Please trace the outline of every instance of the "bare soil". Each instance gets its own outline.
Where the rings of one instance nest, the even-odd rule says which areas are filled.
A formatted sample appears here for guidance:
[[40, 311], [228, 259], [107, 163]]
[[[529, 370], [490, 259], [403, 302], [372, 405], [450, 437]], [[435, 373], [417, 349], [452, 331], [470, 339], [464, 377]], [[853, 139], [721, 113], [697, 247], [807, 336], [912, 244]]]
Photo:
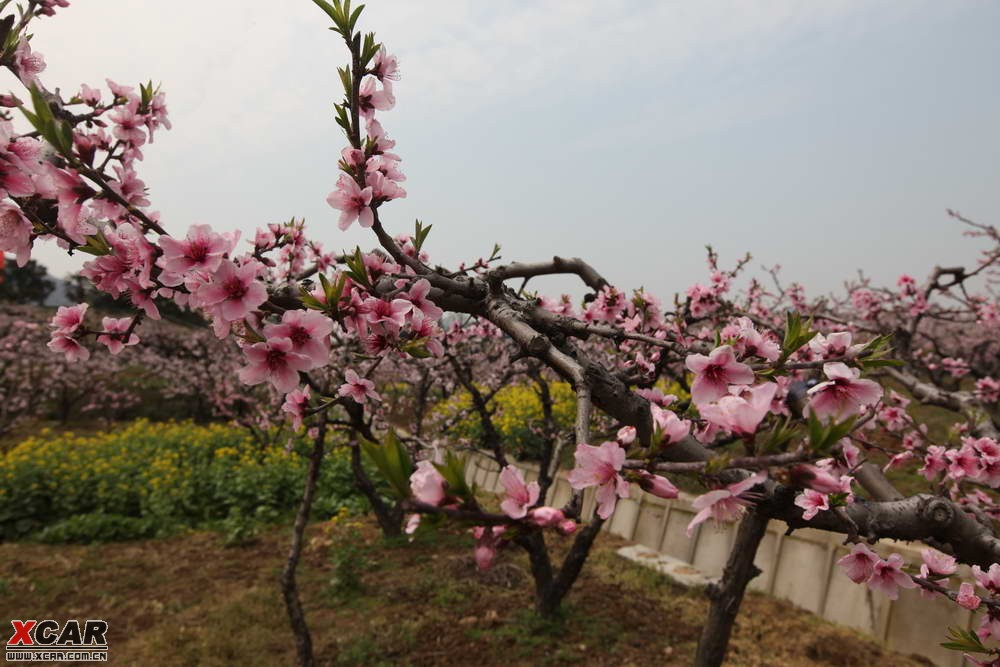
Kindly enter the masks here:
[[[628, 562], [613, 554], [621, 542], [603, 535], [569, 599], [562, 619], [544, 622], [532, 614], [531, 585], [525, 558], [513, 551], [503, 555], [492, 572], [478, 573], [471, 558], [471, 536], [455, 528], [412, 542], [385, 543], [368, 524], [312, 524], [299, 581], [320, 665], [624, 665], [668, 667], [690, 664], [707, 604], [702, 592], [677, 586], [654, 572]], [[110, 663], [124, 665], [293, 665], [294, 651], [276, 581], [287, 549], [288, 528], [268, 528], [251, 545], [224, 548], [221, 534], [200, 532], [163, 540], [87, 546], [53, 546], [25, 543], [0, 544], [0, 619], [101, 618], [109, 622]], [[835, 626], [779, 600], [752, 593], [745, 602], [726, 663], [736, 666], [861, 666], [899, 667], [930, 664], [923, 660], [886, 651], [855, 632]]]

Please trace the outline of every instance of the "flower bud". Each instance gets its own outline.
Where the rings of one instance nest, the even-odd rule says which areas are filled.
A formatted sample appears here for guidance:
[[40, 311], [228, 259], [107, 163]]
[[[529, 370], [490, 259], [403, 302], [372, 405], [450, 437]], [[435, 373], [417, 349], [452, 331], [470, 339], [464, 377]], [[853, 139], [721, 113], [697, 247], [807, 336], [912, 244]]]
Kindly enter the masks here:
[[547, 506], [543, 506], [535, 509], [530, 512], [529, 517], [530, 521], [541, 527], [555, 527], [567, 519], [561, 510]]
[[566, 519], [557, 526], [558, 532], [563, 535], [567, 536], [573, 534], [578, 529], [578, 524], [574, 521], [570, 519]]
[[639, 486], [645, 491], [660, 498], [669, 499], [677, 498], [679, 493], [677, 488], [667, 479], [661, 476], [652, 474], [647, 471], [639, 471]]

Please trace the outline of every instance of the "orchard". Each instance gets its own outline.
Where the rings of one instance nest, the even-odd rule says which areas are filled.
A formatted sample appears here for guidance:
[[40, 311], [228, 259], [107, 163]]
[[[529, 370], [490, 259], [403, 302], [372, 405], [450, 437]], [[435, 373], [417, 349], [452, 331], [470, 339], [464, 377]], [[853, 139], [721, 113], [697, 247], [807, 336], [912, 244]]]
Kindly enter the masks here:
[[[392, 111], [408, 94], [392, 44], [382, 43], [350, 0], [315, 0], [318, 30], [329, 28], [341, 52], [332, 118], [344, 135], [329, 173], [329, 217], [309, 224], [367, 229], [371, 243], [349, 250], [326, 249], [297, 218], [260, 227], [250, 239], [203, 222], [160, 219], [140, 171], [145, 161], [155, 159], [154, 135], [171, 130], [166, 93], [154, 83], [87, 85], [65, 92], [46, 87], [45, 45], [31, 35], [36, 22], [63, 20], [82, 8], [63, 0], [0, 2], [0, 62], [22, 85], [0, 98], [0, 252], [24, 266], [43, 243], [89, 258], [81, 273], [97, 292], [127, 304], [131, 312], [111, 317], [84, 303], [59, 307], [42, 325], [28, 309], [7, 309], [0, 316], [0, 434], [56, 408], [122, 415], [166, 396], [180, 417], [229, 422], [246, 433], [246, 451], [296, 451], [304, 463], [293, 467], [296, 507], [279, 586], [301, 666], [324, 662], [297, 575], [329, 466], [340, 465], [383, 535], [407, 543], [460, 526], [476, 568], [488, 572], [513, 553], [526, 554], [534, 613], [545, 620], [580, 611], [571, 605], [595, 544], [620, 501], [642, 492], [668, 500], [689, 491], [696, 511], [687, 533], [739, 524], [721, 579], [712, 583], [693, 664], [722, 665], [768, 522], [836, 533], [851, 550], [837, 562], [839, 575], [890, 600], [909, 588], [975, 612], [973, 628], [926, 627], [975, 665], [1000, 665], [1000, 541], [996, 534], [1000, 478], [1000, 230], [950, 209], [944, 220], [979, 244], [980, 253], [961, 265], [919, 266], [885, 286], [858, 274], [833, 295], [813, 296], [777, 269], [755, 273], [749, 257], [727, 258], [708, 248], [704, 273], [676, 296], [609, 283], [595, 258], [562, 256], [558, 247], [539, 249], [550, 259], [507, 259], [498, 251], [452, 267], [434, 261], [435, 241], [447, 228], [395, 219], [392, 203], [406, 196], [405, 147], [392, 140]], [[503, 495], [484, 494], [468, 480], [470, 457], [486, 457], [499, 466]], [[561, 275], [580, 281], [585, 298], [533, 292], [531, 280]], [[887, 539], [922, 544], [922, 564], [874, 550]], [[180, 331], [160, 318], [166, 307], [202, 317], [206, 326]], [[553, 505], [553, 483], [563, 474], [574, 491], [568, 503]], [[539, 474], [529, 481], [517, 462], [537, 463]], [[223, 493], [217, 503], [245, 507]]]

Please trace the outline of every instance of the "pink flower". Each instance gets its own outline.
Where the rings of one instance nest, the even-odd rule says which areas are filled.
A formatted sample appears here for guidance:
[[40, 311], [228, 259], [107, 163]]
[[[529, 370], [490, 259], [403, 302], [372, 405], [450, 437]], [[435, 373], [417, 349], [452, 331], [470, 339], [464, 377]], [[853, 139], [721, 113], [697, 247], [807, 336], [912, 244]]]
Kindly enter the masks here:
[[864, 288], [855, 289], [851, 294], [851, 298], [852, 304], [860, 313], [864, 319], [874, 319], [881, 310], [882, 306], [881, 300], [876, 294], [869, 290]]
[[389, 54], [383, 45], [379, 49], [375, 56], [371, 72], [386, 88], [391, 89], [391, 81], [398, 81], [400, 77], [398, 63], [396, 56]]
[[724, 328], [720, 336], [724, 339], [734, 339], [734, 346], [736, 350], [743, 357], [757, 356], [769, 361], [776, 361], [780, 355], [780, 347], [776, 341], [762, 334], [755, 328], [751, 319], [747, 317], [740, 317], [732, 324]]
[[272, 338], [243, 348], [248, 364], [239, 371], [239, 379], [246, 384], [255, 385], [268, 380], [280, 393], [289, 393], [299, 384], [299, 371], [306, 371], [311, 365], [307, 358], [294, 352], [292, 342], [286, 338]]
[[760, 423], [770, 410], [772, 400], [777, 390], [776, 383], [767, 382], [748, 390], [749, 398], [744, 398], [740, 396], [728, 395], [721, 398], [715, 403], [699, 405], [699, 411], [706, 420], [735, 434], [743, 436], [750, 436], [755, 433]]
[[343, 165], [349, 168], [356, 167], [365, 163], [365, 155], [364, 151], [350, 147], [345, 147], [341, 152], [341, 158]]
[[1000, 459], [1000, 443], [993, 439], [988, 437], [983, 437], [978, 439], [968, 438], [963, 438], [963, 443], [970, 445], [984, 458], [989, 459]]
[[514, 519], [520, 519], [526, 516], [529, 508], [537, 502], [539, 496], [540, 488], [537, 482], [526, 484], [522, 473], [519, 469], [508, 465], [501, 472], [499, 479], [505, 490], [506, 497], [501, 504], [501, 509], [510, 517]]
[[29, 261], [32, 245], [31, 235], [34, 228], [17, 206], [9, 201], [0, 201], [0, 255], [5, 252], [14, 253], [18, 266], [23, 266]]
[[49, 323], [56, 328], [56, 332], [60, 334], [69, 334], [77, 331], [82, 324], [88, 307], [88, 303], [83, 303], [72, 306], [63, 306], [59, 307], [56, 314]]
[[180, 274], [193, 270], [199, 270], [211, 273], [217, 270], [223, 258], [235, 245], [238, 234], [229, 238], [214, 232], [209, 225], [191, 225], [184, 240], [179, 241], [169, 236], [161, 236], [158, 241], [163, 253], [156, 263], [167, 271]]
[[310, 395], [310, 387], [306, 384], [300, 389], [295, 389], [287, 394], [281, 409], [290, 415], [292, 422], [292, 428], [295, 430], [301, 430], [306, 409], [309, 407]]
[[[650, 407], [654, 426], [658, 431], [661, 437], [661, 445], [668, 445], [676, 443], [684, 439], [689, 435], [692, 423], [688, 420], [681, 420], [673, 411], [662, 408], [654, 403]], [[635, 436], [633, 427], [632, 440]], [[619, 439], [622, 433], [619, 432]]]
[[640, 396], [647, 399], [650, 403], [658, 406], [662, 408], [668, 407], [677, 400], [677, 397], [671, 394], [663, 394], [658, 388], [652, 388], [648, 389], [638, 389], [634, 392]]
[[874, 570], [875, 563], [881, 559], [866, 545], [862, 543], [858, 543], [853, 546], [850, 553], [837, 561], [838, 565], [844, 568], [846, 575], [855, 583], [859, 584], [868, 580], [871, 576]]
[[98, 88], [92, 88], [86, 84], [82, 84], [81, 89], [77, 96], [86, 104], [90, 106], [97, 106], [100, 102], [102, 94], [101, 90]]
[[732, 346], [724, 345], [713, 350], [708, 356], [700, 354], [689, 355], [686, 360], [686, 367], [696, 375], [691, 387], [692, 400], [697, 406], [727, 396], [730, 384], [747, 385], [753, 382], [754, 376], [751, 367], [737, 361]]
[[498, 549], [501, 545], [501, 537], [506, 530], [505, 526], [500, 525], [498, 526], [484, 527], [478, 526], [473, 529], [473, 534], [477, 541], [474, 551], [474, 555], [477, 566], [480, 570], [488, 570], [494, 563]]
[[54, 16], [58, 6], [64, 8], [69, 6], [69, 0], [39, 0], [39, 13], [48, 16]]
[[983, 588], [992, 594], [1000, 593], [1000, 564], [992, 563], [987, 571], [983, 571], [977, 564], [972, 567], [972, 573], [977, 583]]
[[793, 467], [790, 471], [794, 479], [798, 485], [804, 486], [824, 494], [837, 493], [842, 491], [842, 484], [840, 479], [826, 470], [818, 467], [801, 464]]
[[904, 564], [901, 555], [893, 553], [885, 560], [879, 560], [874, 563], [871, 576], [867, 581], [868, 586], [873, 590], [882, 592], [891, 600], [896, 600], [898, 596], [898, 588], [914, 588], [918, 586], [909, 575], [901, 571]]
[[815, 517], [821, 511], [825, 511], [830, 508], [829, 503], [828, 496], [812, 489], [806, 489], [803, 493], [796, 497], [794, 504], [804, 510], [803, 515], [803, 519], [808, 521]]
[[[985, 641], [991, 638], [996, 639], [1000, 638], [1000, 619], [995, 612], [988, 610], [987, 614], [983, 615], [979, 627], [976, 632], [981, 641]], [[995, 661], [978, 663], [986, 667], [995, 667]]]
[[269, 324], [264, 327], [263, 333], [266, 338], [279, 337], [288, 338], [292, 343], [294, 352], [307, 358], [310, 363], [310, 369], [326, 366], [329, 362], [330, 344], [329, 336], [333, 330], [333, 322], [323, 314], [314, 311], [288, 310], [283, 313], [281, 324]]
[[196, 295], [198, 302], [203, 306], [210, 308], [226, 322], [232, 322], [242, 320], [266, 301], [268, 297], [266, 288], [257, 278], [258, 268], [252, 261], [239, 266], [228, 260], [224, 260], [208, 282], [199, 288]]
[[580, 490], [592, 486], [598, 486], [596, 497], [598, 517], [608, 519], [615, 509], [617, 498], [629, 498], [629, 485], [619, 473], [624, 463], [627, 454], [616, 442], [608, 441], [597, 447], [579, 443], [574, 454], [576, 465], [569, 474], [568, 480], [572, 488]]
[[403, 299], [393, 299], [389, 301], [374, 297], [364, 300], [363, 307], [367, 321], [372, 324], [387, 324], [398, 329], [405, 324], [407, 314], [411, 309], [411, 304]]
[[362, 378], [352, 369], [348, 369], [345, 373], [345, 378], [346, 382], [339, 388], [338, 395], [349, 397], [358, 403], [365, 403], [368, 398], [378, 401], [382, 398], [374, 389], [374, 382], [366, 378]]
[[[379, 171], [387, 179], [396, 182], [401, 182], [406, 180], [406, 176], [399, 168], [399, 161], [392, 159], [387, 156], [373, 156], [366, 166], [366, 171]], [[411, 244], [410, 249], [416, 251]], [[400, 189], [405, 197], [405, 192]]]
[[948, 469], [950, 476], [956, 480], [962, 479], [963, 477], [976, 478], [981, 472], [981, 467], [978, 454], [972, 446], [965, 444], [959, 449], [948, 450], [945, 455], [949, 463]]
[[406, 198], [407, 194], [405, 190], [390, 179], [386, 177], [384, 173], [377, 169], [379, 163], [373, 160], [371, 164], [372, 170], [366, 174], [366, 186], [371, 188], [373, 201], [379, 202], [402, 198]]
[[406, 295], [406, 299], [415, 311], [419, 311], [427, 318], [434, 320], [438, 319], [443, 315], [443, 310], [426, 297], [431, 289], [430, 282], [426, 279], [420, 279], [414, 283]]
[[929, 445], [924, 458], [924, 465], [917, 471], [929, 481], [933, 481], [937, 477], [939, 473], [947, 469], [948, 465], [946, 458], [946, 451], [944, 447], [936, 445]]
[[631, 426], [624, 426], [617, 431], [617, 441], [623, 445], [628, 445], [633, 443], [637, 436], [637, 431], [635, 427]]
[[110, 114], [110, 119], [115, 125], [113, 132], [117, 139], [137, 147], [146, 143], [145, 121], [142, 116], [137, 113], [139, 101], [134, 99], [125, 104], [118, 106], [115, 111]]
[[410, 488], [414, 498], [420, 502], [439, 507], [446, 497], [446, 481], [430, 460], [418, 462], [415, 470], [410, 477]]
[[15, 58], [14, 62], [19, 79], [26, 84], [30, 84], [36, 80], [38, 74], [45, 70], [46, 66], [45, 60], [41, 54], [32, 51], [27, 39], [21, 39], [18, 43], [14, 53]]
[[767, 477], [766, 471], [759, 471], [753, 475], [739, 482], [731, 484], [724, 488], [711, 491], [700, 496], [693, 501], [692, 505], [695, 509], [699, 510], [687, 527], [687, 534], [690, 538], [696, 527], [710, 518], [717, 523], [730, 522], [734, 521], [741, 517], [750, 501], [747, 492], [755, 486], [763, 482]]
[[824, 364], [824, 372], [829, 379], [809, 389], [807, 394], [811, 397], [809, 409], [820, 418], [830, 417], [839, 420], [858, 414], [861, 408], [875, 404], [882, 397], [882, 387], [872, 380], [858, 379], [861, 371], [853, 369], [840, 362]]
[[356, 181], [347, 174], [342, 174], [337, 181], [337, 189], [327, 197], [327, 201], [330, 206], [341, 211], [338, 224], [341, 230], [347, 230], [356, 219], [362, 227], [369, 228], [374, 224], [374, 215], [370, 206], [373, 195], [371, 187], [360, 188]]
[[879, 410], [878, 416], [879, 420], [883, 423], [890, 432], [897, 432], [906, 427], [907, 421], [907, 414], [903, 408], [898, 406], [886, 406]]
[[818, 334], [809, 341], [809, 349], [821, 359], [830, 359], [852, 357], [864, 348], [863, 344], [852, 345], [852, 334], [848, 332], [836, 332], [828, 335]]
[[941, 360], [941, 366], [950, 373], [957, 378], [967, 375], [970, 371], [969, 363], [964, 360], [965, 359], [946, 357]]
[[132, 324], [132, 318], [116, 318], [104, 317], [102, 321], [102, 328], [106, 333], [102, 334], [97, 337], [97, 341], [107, 346], [110, 353], [114, 355], [119, 354], [126, 346], [134, 346], [140, 342], [139, 337], [134, 333], [129, 333], [126, 340], [125, 336]]
[[979, 597], [975, 595], [975, 591], [974, 587], [971, 583], [965, 582], [960, 585], [959, 592], [957, 596], [956, 601], [960, 606], [973, 611], [979, 607], [982, 601]]
[[84, 246], [87, 242], [86, 237], [97, 232], [97, 228], [88, 221], [83, 209], [83, 203], [95, 193], [73, 169], [59, 169], [49, 163], [43, 165], [44, 175], [36, 180], [39, 193], [44, 196], [57, 199], [59, 211], [57, 219], [68, 236], [74, 241]]
[[68, 362], [85, 361], [90, 358], [90, 351], [84, 347], [75, 339], [57, 331], [53, 335], [47, 346], [52, 351], [64, 354]]
[[395, 103], [395, 99], [390, 86], [386, 86], [380, 92], [377, 88], [375, 79], [369, 78], [365, 78], [361, 84], [359, 91], [359, 110], [360, 114], [367, 122], [373, 120], [375, 110], [385, 111], [393, 109]]
[[641, 469], [638, 473], [640, 478], [638, 483], [641, 489], [655, 496], [666, 499], [673, 499], [678, 497], [679, 493], [678, 489], [666, 478]]
[[[991, 377], [985, 377], [976, 381], [975, 395], [981, 401], [988, 404], [997, 403], [1000, 399], [1000, 381], [996, 380]], [[0, 232], [0, 240], [4, 237]]]

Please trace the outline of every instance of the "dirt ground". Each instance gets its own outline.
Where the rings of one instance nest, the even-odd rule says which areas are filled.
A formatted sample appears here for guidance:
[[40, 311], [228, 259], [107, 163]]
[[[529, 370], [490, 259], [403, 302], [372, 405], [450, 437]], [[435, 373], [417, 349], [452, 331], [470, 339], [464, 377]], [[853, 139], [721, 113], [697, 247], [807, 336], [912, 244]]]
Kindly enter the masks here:
[[[369, 525], [343, 523], [311, 525], [300, 581], [319, 665], [654, 665], [661, 667], [690, 664], [707, 604], [701, 591], [683, 589], [655, 573], [615, 556], [616, 539], [603, 535], [559, 621], [542, 622], [533, 615], [526, 559], [517, 553], [504, 554], [490, 573], [477, 573], [471, 558], [471, 537], [459, 530], [445, 530], [412, 543], [384, 543]], [[249, 545], [225, 548], [220, 534], [200, 532], [164, 540], [88, 546], [53, 546], [24, 543], [0, 544], [0, 618], [107, 619], [111, 665], [293, 665], [294, 650], [276, 582], [286, 549], [288, 528], [271, 528]], [[898, 667], [931, 664], [920, 659], [888, 652], [854, 632], [830, 624], [783, 602], [754, 594], [745, 601], [727, 663], [736, 666], [863, 666]]]

